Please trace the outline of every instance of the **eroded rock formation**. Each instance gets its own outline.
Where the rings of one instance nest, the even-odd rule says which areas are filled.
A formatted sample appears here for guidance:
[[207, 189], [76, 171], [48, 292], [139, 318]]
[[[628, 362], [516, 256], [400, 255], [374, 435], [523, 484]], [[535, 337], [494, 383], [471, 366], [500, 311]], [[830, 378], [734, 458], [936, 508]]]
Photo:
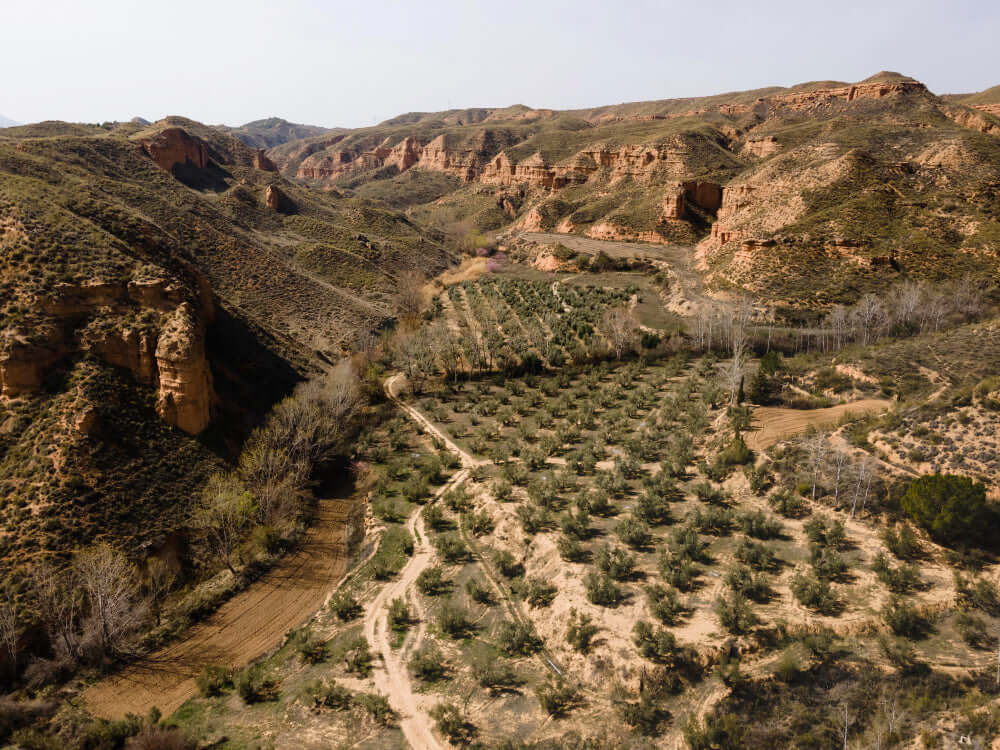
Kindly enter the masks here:
[[268, 157], [263, 149], [257, 149], [254, 154], [252, 166], [257, 169], [274, 172], [278, 171], [274, 162]]
[[142, 148], [159, 167], [167, 171], [171, 171], [176, 166], [190, 163], [199, 168], [207, 167], [209, 157], [207, 144], [201, 139], [191, 135], [181, 128], [171, 127], [161, 131], [151, 138], [141, 141]]
[[183, 303], [170, 316], [160, 335], [155, 352], [159, 383], [157, 410], [166, 421], [191, 434], [199, 434], [210, 422], [210, 405], [213, 397], [211, 376], [205, 354], [204, 326], [190, 303]]
[[[197, 307], [189, 301], [182, 286], [169, 279], [136, 279], [122, 285], [98, 280], [83, 284], [61, 284], [51, 295], [36, 298], [32, 307], [44, 316], [45, 322], [28, 327], [11, 327], [0, 333], [0, 396], [11, 398], [38, 392], [48, 371], [74, 352], [88, 352], [111, 365], [129, 370], [138, 382], [158, 389], [157, 410], [167, 422], [195, 435], [208, 425], [213, 397], [212, 379], [205, 352], [205, 323], [211, 315], [211, 305], [200, 300]], [[122, 315], [129, 310], [138, 315]]]

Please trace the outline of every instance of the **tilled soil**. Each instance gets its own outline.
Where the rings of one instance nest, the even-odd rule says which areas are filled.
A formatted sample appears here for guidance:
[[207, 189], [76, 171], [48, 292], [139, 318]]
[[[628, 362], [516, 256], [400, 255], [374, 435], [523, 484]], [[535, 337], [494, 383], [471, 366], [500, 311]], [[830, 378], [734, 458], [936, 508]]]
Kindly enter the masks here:
[[83, 694], [86, 706], [95, 715], [110, 718], [122, 718], [127, 712], [143, 716], [155, 705], [168, 717], [197, 692], [195, 677], [207, 666], [240, 667], [264, 654], [279, 644], [286, 633], [299, 626], [320, 608], [345, 571], [348, 559], [347, 525], [355, 499], [338, 499], [319, 500], [315, 518], [296, 553], [284, 559], [259, 581], [228, 601], [207, 620], [190, 628], [180, 640], [129, 665], [89, 687]]

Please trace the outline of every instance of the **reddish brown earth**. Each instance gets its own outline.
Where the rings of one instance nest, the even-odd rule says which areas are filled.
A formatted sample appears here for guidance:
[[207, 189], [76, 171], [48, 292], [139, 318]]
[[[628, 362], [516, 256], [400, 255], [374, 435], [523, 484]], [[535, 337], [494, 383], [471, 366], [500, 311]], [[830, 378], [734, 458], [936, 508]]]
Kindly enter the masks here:
[[189, 629], [182, 639], [134, 663], [89, 687], [82, 695], [86, 706], [96, 716], [121, 719], [127, 712], [143, 716], [155, 705], [168, 717], [197, 692], [195, 677], [207, 666], [241, 667], [279, 645], [287, 632], [299, 626], [321, 607], [347, 569], [347, 523], [356, 499], [320, 499], [316, 517], [297, 553], [285, 559], [261, 580], [231, 599], [206, 621]]

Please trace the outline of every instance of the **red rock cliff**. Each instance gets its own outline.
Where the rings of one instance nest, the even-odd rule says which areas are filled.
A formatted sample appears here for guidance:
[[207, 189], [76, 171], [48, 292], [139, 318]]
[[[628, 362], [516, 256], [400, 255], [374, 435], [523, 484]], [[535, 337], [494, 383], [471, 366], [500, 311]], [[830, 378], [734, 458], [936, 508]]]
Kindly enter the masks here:
[[184, 165], [189, 162], [200, 168], [206, 167], [208, 163], [208, 148], [206, 143], [199, 138], [192, 136], [181, 128], [174, 127], [163, 130], [151, 138], [141, 141], [143, 149], [158, 166], [167, 171], [171, 171], [175, 165]]

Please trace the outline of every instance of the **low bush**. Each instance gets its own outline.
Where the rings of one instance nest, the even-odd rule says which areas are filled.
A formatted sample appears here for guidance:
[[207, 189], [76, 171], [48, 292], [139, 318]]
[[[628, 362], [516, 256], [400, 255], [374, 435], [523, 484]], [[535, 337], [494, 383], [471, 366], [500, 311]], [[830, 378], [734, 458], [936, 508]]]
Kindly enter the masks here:
[[233, 688], [233, 674], [232, 670], [218, 666], [208, 666], [201, 671], [196, 678], [196, 684], [200, 694], [204, 697], [213, 697], [218, 696], [227, 690]]
[[451, 582], [445, 579], [443, 569], [439, 566], [429, 566], [419, 573], [416, 580], [417, 589], [423, 594], [427, 596], [437, 596], [448, 592], [452, 586]]
[[562, 717], [580, 703], [580, 693], [578, 689], [561, 678], [555, 679], [550, 677], [547, 682], [537, 687], [535, 693], [543, 710], [552, 717]]
[[278, 694], [278, 684], [267, 676], [263, 665], [259, 664], [249, 666], [238, 672], [233, 680], [236, 691], [247, 705], [265, 701], [277, 700]]
[[428, 642], [421, 645], [414, 653], [409, 662], [409, 668], [412, 674], [419, 680], [430, 683], [440, 681], [448, 675], [448, 666], [440, 649], [432, 643]]
[[508, 621], [503, 621], [498, 626], [495, 635], [497, 646], [503, 653], [509, 656], [528, 656], [541, 650], [543, 646], [542, 640], [537, 636], [530, 625]]
[[914, 639], [924, 638], [931, 629], [930, 622], [917, 609], [915, 605], [893, 595], [883, 608], [881, 613], [884, 621], [896, 635]]
[[798, 573], [792, 580], [791, 589], [794, 596], [805, 607], [819, 613], [829, 615], [835, 614], [839, 605], [838, 601], [833, 592], [828, 579], [821, 578], [814, 574]]
[[584, 613], [578, 613], [575, 609], [571, 609], [566, 638], [570, 646], [579, 653], [587, 654], [591, 647], [594, 637], [599, 631], [599, 627], [593, 624], [590, 616]]
[[588, 600], [595, 605], [609, 607], [616, 607], [624, 601], [625, 595], [621, 588], [619, 588], [609, 576], [591, 570], [584, 578], [584, 586]]

